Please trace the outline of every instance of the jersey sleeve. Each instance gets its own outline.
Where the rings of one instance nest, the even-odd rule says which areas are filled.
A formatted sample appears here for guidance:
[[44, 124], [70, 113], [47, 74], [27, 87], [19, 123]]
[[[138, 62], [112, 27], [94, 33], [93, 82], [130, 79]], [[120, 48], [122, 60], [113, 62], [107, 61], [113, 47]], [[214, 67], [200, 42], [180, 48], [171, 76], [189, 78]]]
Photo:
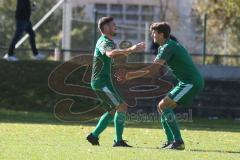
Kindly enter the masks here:
[[98, 47], [100, 52], [102, 53], [100, 54], [104, 54], [108, 51], [110, 51], [116, 48], [116, 44], [115, 46], [114, 42], [110, 41], [104, 41], [98, 46], [100, 47]]
[[157, 57], [156, 55], [155, 62], [160, 60], [161, 59], [165, 60], [167, 62], [170, 60], [173, 55], [173, 53], [171, 47], [168, 45], [170, 44], [167, 44], [162, 47], [159, 47]]

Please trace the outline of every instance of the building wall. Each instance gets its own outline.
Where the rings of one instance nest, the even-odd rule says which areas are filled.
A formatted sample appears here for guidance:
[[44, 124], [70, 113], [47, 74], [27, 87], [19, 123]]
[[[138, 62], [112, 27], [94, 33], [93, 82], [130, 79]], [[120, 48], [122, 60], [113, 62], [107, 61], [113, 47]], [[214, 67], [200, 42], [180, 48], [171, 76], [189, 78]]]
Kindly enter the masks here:
[[[98, 13], [99, 17], [104, 16], [114, 16], [119, 27], [118, 31], [119, 33], [117, 38], [116, 36], [116, 41], [127, 40], [134, 42], [144, 41], [146, 37], [145, 31], [146, 27], [146, 22], [152, 23], [154, 21], [159, 21], [161, 17], [160, 14], [160, 0], [103, 0], [86, 0], [88, 1], [80, 0], [69, 0], [70, 3], [72, 3], [72, 6], [85, 6], [85, 14], [87, 19], [92, 21], [94, 18], [94, 9], [97, 8]], [[169, 22], [172, 28], [172, 32], [185, 47], [192, 53], [198, 53], [202, 52], [202, 35], [196, 34], [191, 16], [191, 9], [195, 0], [162, 0], [164, 4], [168, 2], [168, 7], [165, 20]]]
[[[186, 46], [190, 53], [201, 53], [202, 51], [202, 39], [203, 41], [202, 34], [200, 34], [196, 33], [195, 29], [195, 25], [193, 21], [193, 17], [191, 16], [192, 8], [194, 4], [194, 0], [172, 0], [172, 5], [171, 10], [177, 15], [172, 15], [171, 17], [167, 17], [171, 20], [169, 20], [172, 24], [173, 35], [174, 34], [182, 42], [184, 46]], [[183, 3], [178, 3], [181, 2]]]

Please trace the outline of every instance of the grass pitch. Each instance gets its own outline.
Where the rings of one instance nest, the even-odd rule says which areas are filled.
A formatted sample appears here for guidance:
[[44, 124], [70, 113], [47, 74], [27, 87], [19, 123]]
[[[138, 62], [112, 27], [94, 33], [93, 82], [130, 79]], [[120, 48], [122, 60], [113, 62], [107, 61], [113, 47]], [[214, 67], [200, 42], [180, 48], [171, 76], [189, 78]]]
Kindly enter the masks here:
[[16, 112], [12, 111], [0, 110], [0, 160], [16, 160], [38, 160], [42, 159], [59, 160], [139, 160], [161, 160], [182, 159], [186, 160], [191, 159], [197, 160], [208, 159], [230, 159], [228, 160], [240, 159], [240, 122], [229, 120], [215, 120], [193, 119], [193, 122], [180, 123], [180, 125], [187, 149], [183, 151], [176, 151], [160, 149], [157, 147], [166, 139], [158, 122], [127, 122], [123, 137], [127, 139], [129, 144], [135, 146], [132, 148], [112, 148], [114, 133], [115, 133], [113, 125], [109, 126], [100, 137], [100, 142], [101, 146], [91, 146], [85, 139], [86, 135], [94, 128], [97, 122], [85, 123], [71, 123], [61, 122], [57, 120], [51, 115], [39, 113]]

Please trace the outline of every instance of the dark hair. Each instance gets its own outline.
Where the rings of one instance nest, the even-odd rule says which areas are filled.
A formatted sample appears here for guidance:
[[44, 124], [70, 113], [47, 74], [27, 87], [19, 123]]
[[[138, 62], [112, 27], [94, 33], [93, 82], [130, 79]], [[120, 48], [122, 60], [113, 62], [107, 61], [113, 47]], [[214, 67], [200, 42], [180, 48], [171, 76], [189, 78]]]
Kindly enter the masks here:
[[114, 18], [109, 16], [107, 17], [103, 17], [99, 19], [98, 23], [98, 27], [101, 32], [103, 31], [103, 29], [104, 25], [108, 24], [114, 20]]
[[176, 42], [178, 42], [177, 38], [174, 36], [170, 34], [169, 38], [172, 40]]
[[150, 31], [153, 31], [154, 30], [158, 32], [158, 33], [162, 33], [164, 34], [164, 38], [167, 38], [165, 39], [169, 38], [171, 31], [170, 24], [169, 26], [168, 22], [155, 22], [157, 23], [153, 23], [150, 27]]

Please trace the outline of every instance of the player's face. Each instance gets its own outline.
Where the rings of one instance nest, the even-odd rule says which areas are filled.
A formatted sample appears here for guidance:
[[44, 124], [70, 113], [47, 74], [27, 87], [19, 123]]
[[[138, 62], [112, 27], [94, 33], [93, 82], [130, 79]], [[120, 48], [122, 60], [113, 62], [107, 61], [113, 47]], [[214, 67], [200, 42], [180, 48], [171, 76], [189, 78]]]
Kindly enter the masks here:
[[162, 45], [163, 44], [165, 40], [164, 41], [163, 33], [158, 33], [157, 31], [153, 30], [151, 34], [154, 42], [155, 43]]
[[114, 21], [113, 21], [111, 22], [110, 22], [108, 26], [109, 28], [109, 34], [113, 36], [117, 36], [116, 35], [117, 28], [116, 25]]

